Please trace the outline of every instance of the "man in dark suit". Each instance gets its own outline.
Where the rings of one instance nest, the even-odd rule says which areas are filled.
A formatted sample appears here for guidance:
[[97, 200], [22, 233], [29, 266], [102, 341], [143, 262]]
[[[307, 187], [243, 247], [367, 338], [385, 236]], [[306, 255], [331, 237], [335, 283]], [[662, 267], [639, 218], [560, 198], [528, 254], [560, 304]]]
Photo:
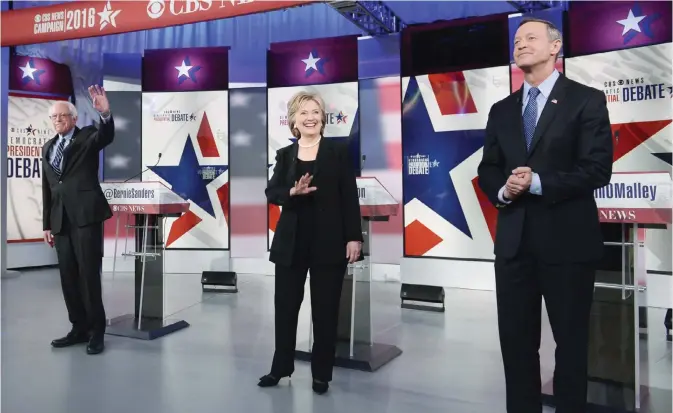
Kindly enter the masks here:
[[99, 164], [99, 152], [114, 140], [114, 124], [110, 111], [110, 106], [105, 92], [100, 86], [90, 86], [89, 91], [93, 105], [101, 117], [100, 130], [91, 125], [81, 129], [76, 127], [77, 111], [73, 104], [65, 101], [54, 104], [49, 115], [57, 134], [44, 145], [42, 161], [43, 226], [45, 242], [56, 248], [62, 288], [72, 330], [65, 336], [52, 341], [52, 346], [58, 348], [87, 342], [87, 354], [98, 354], [104, 350], [104, 336], [106, 324], [106, 317], [102, 299], [101, 270], [103, 251], [103, 221], [112, 216], [111, 210], [100, 186], [98, 178]]
[[478, 168], [479, 186], [499, 210], [494, 252], [499, 333], [506, 380], [507, 408], [508, 413], [538, 413], [542, 411], [539, 351], [541, 327], [541, 302], [543, 296], [557, 347], [553, 390], [558, 413], [582, 413], [586, 411], [589, 319], [597, 263], [602, 255], [603, 243], [593, 191], [609, 183], [612, 172], [613, 146], [606, 99], [602, 92], [570, 80], [555, 70], [555, 63], [562, 43], [560, 31], [547, 21], [529, 19], [523, 21], [516, 32], [513, 53], [516, 64], [524, 73], [525, 82], [521, 89], [493, 105], [489, 114], [482, 160]]

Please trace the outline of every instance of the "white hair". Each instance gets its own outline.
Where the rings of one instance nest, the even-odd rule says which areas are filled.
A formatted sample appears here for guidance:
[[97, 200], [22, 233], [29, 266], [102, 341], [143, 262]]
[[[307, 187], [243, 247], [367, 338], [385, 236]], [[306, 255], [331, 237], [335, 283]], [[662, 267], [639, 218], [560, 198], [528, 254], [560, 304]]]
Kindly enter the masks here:
[[77, 118], [78, 114], [77, 109], [75, 105], [69, 101], [60, 101], [55, 103], [51, 106], [51, 107], [49, 111], [49, 115], [53, 115], [55, 111], [57, 105], [64, 104], [68, 107], [69, 114], [74, 118]]

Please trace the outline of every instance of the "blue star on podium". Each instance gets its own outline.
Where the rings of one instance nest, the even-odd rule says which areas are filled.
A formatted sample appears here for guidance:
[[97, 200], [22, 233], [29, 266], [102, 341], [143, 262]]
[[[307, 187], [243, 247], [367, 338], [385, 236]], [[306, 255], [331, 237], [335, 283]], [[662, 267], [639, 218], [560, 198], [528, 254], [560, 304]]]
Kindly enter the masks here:
[[214, 207], [212, 203], [207, 189], [207, 185], [228, 170], [228, 165], [200, 165], [197, 157], [191, 137], [188, 135], [178, 166], [154, 166], [149, 169], [171, 185], [171, 190], [186, 200], [190, 200], [193, 202], [214, 218], [216, 218]]
[[471, 156], [483, 146], [485, 133], [483, 130], [445, 131], [438, 132], [434, 130], [425, 102], [421, 96], [417, 81], [413, 76], [409, 82], [403, 104], [403, 138], [405, 142], [405, 155], [412, 154], [420, 154], [428, 156], [430, 160], [428, 175], [405, 175], [404, 203], [416, 198], [456, 228], [471, 238], [471, 232], [452, 178], [450, 174], [453, 169]]

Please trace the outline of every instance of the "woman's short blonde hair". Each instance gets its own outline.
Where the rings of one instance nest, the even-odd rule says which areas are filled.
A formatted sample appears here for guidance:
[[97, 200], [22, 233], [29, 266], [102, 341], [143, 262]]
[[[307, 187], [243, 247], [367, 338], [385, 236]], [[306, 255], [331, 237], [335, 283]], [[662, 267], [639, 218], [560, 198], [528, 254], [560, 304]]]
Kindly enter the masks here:
[[288, 115], [287, 113], [289, 127], [293, 136], [298, 139], [300, 138], [300, 132], [295, 126], [295, 120], [296, 114], [305, 103], [309, 101], [313, 101], [320, 107], [322, 124], [320, 132], [321, 136], [323, 135], [326, 123], [327, 116], [326, 115], [324, 103], [319, 94], [302, 91], [295, 94], [289, 101], [287, 105]]

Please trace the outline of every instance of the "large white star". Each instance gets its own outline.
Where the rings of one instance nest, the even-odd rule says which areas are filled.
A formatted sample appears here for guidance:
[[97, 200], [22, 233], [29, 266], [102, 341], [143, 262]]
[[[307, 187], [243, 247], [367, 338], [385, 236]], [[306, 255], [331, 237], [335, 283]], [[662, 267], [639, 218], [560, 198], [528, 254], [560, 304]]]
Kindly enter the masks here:
[[28, 77], [34, 80], [33, 72], [34, 73], [38, 69], [31, 67], [29, 62], [27, 62], [25, 67], [23, 67], [19, 66], [19, 67], [23, 72], [22, 78], [24, 78]]
[[122, 10], [117, 10], [113, 11], [111, 5], [110, 1], [108, 1], [105, 6], [102, 12], [97, 13], [100, 17], [100, 30], [102, 30], [109, 24], [116, 28], [116, 21], [115, 19]]
[[189, 70], [194, 66], [186, 65], [185, 60], [183, 60], [181, 66], [177, 66], [175, 67], [178, 71], [178, 76], [177, 74], [178, 79], [182, 76], [190, 77], [189, 76]]
[[623, 25], [623, 30], [622, 34], [623, 36], [631, 30], [637, 31], [638, 32], [642, 32], [639, 26], [639, 22], [643, 20], [647, 16], [637, 16], [639, 17], [634, 16], [633, 12], [630, 8], [627, 18], [622, 20], [618, 20], [617, 23]]
[[309, 69], [313, 69], [317, 71], [316, 63], [322, 58], [319, 57], [317, 58], [313, 56], [312, 51], [307, 59], [302, 59], [302, 60], [306, 65], [305, 71], [308, 71]]

